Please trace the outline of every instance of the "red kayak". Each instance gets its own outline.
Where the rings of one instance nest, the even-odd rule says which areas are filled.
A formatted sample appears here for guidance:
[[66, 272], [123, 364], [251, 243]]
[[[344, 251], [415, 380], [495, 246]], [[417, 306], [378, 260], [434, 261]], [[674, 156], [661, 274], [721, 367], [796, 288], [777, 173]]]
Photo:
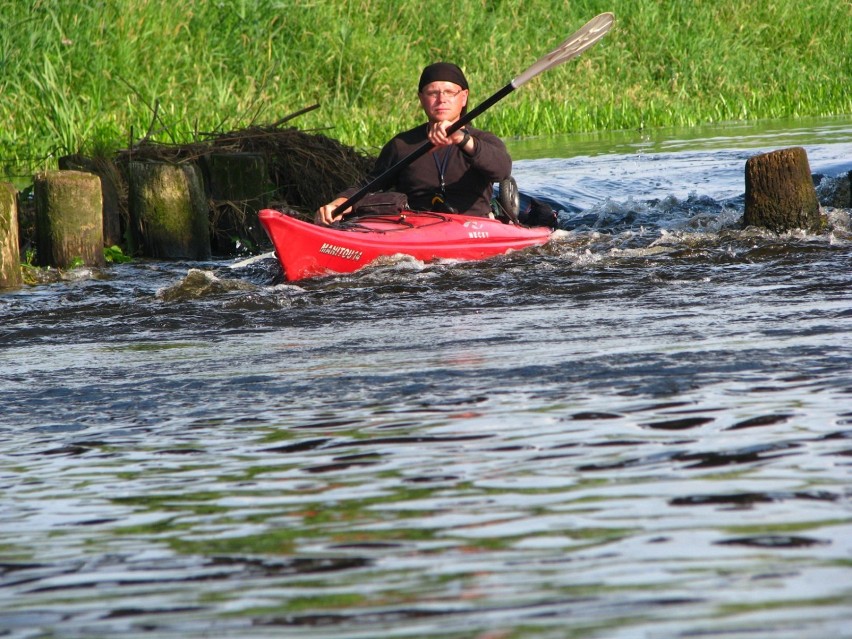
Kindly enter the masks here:
[[273, 244], [288, 281], [330, 274], [353, 272], [384, 256], [403, 254], [425, 262], [441, 259], [478, 260], [545, 243], [549, 240], [552, 230], [546, 227], [525, 227], [487, 218], [457, 214], [406, 211], [402, 214], [362, 216], [328, 227], [305, 222], [275, 210], [266, 209], [259, 212], [260, 221]]

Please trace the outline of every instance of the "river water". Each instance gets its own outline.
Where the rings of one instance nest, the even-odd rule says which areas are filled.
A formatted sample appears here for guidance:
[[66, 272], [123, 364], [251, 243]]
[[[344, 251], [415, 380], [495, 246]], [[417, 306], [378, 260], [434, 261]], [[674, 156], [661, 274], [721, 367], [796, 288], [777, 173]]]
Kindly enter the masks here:
[[[0, 636], [18, 639], [41, 637], [579, 638], [762, 637], [793, 639], [852, 636], [852, 242], [848, 208], [825, 207], [831, 228], [826, 233], [777, 235], [741, 227], [744, 161], [755, 152], [804, 145], [813, 171], [835, 177], [852, 168], [852, 122], [830, 120], [509, 142], [521, 191], [556, 204], [563, 230], [549, 245], [480, 263], [426, 265], [402, 259], [350, 275], [285, 285], [274, 259], [201, 263], [139, 261], [98, 271], [74, 270], [54, 282], [0, 294]], [[821, 196], [838, 185], [830, 176], [820, 184]]]

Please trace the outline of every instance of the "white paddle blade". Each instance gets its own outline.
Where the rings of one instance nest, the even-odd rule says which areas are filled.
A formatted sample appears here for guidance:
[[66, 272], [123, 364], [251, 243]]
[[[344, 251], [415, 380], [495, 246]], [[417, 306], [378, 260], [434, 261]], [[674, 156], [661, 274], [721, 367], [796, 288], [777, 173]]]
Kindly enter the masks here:
[[581, 54], [599, 41], [610, 29], [614, 20], [614, 13], [607, 12], [599, 15], [592, 19], [576, 32], [570, 36], [555, 49], [538, 60], [517, 77], [511, 81], [512, 86], [516, 89], [541, 73]]

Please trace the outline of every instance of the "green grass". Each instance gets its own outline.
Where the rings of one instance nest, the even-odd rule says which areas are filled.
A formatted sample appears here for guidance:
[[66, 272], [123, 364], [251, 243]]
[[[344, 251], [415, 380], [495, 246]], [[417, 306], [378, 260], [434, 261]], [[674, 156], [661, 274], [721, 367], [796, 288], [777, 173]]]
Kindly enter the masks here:
[[268, 123], [316, 102], [322, 107], [292, 121], [304, 130], [316, 130], [373, 153], [394, 131], [416, 124], [422, 118], [415, 97], [417, 76], [424, 65], [441, 58], [459, 62], [471, 80], [473, 105], [488, 96], [596, 14], [610, 9], [616, 13], [616, 28], [599, 44], [580, 58], [544, 74], [483, 115], [477, 123], [505, 137], [645, 127], [693, 125], [719, 121], [852, 114], [851, 4], [834, 0], [793, 3], [759, 0], [684, 3], [679, 0], [526, 0], [407, 1], [359, 0], [0, 0], [0, 173], [12, 175], [55, 166], [56, 157], [69, 152], [108, 153], [146, 135], [164, 142], [187, 142], [204, 132], [233, 130], [253, 122]]

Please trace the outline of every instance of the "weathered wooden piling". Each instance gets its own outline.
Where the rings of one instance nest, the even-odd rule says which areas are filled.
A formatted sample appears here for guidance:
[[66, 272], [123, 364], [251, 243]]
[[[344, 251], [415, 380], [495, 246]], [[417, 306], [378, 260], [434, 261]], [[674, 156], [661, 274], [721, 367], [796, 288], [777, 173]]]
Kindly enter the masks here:
[[262, 153], [212, 153], [204, 158], [205, 179], [209, 187], [209, 195], [212, 200], [216, 243], [217, 249], [226, 252], [233, 252], [235, 241], [248, 241], [254, 246], [268, 242], [266, 235], [259, 223], [257, 215], [260, 210], [267, 207], [275, 190], [275, 186], [271, 183], [266, 158]]
[[94, 174], [78, 171], [46, 171], [35, 175], [33, 184], [36, 208], [36, 231], [37, 245], [36, 260], [39, 265], [66, 268], [79, 264], [90, 266], [100, 266], [104, 264], [103, 244], [102, 197], [100, 179]]
[[0, 289], [16, 288], [20, 286], [22, 282], [20, 260], [17, 203], [17, 191], [11, 184], [0, 182]]
[[103, 220], [103, 238], [105, 246], [121, 245], [123, 241], [123, 232], [121, 216], [121, 196], [119, 191], [121, 182], [118, 170], [114, 163], [106, 159], [92, 158], [76, 154], [58, 158], [58, 166], [60, 170], [75, 170], [88, 172], [97, 175], [101, 182], [103, 206], [102, 216]]
[[144, 255], [152, 258], [203, 260], [211, 258], [210, 240], [207, 205], [199, 169], [193, 164], [176, 164], [152, 161], [133, 161], [128, 164], [129, 206], [132, 222]]
[[760, 226], [779, 233], [795, 229], [803, 229], [809, 231], [819, 231], [824, 224], [805, 149], [800, 147], [792, 147], [754, 156], [747, 160], [745, 172], [745, 201], [744, 224]]

